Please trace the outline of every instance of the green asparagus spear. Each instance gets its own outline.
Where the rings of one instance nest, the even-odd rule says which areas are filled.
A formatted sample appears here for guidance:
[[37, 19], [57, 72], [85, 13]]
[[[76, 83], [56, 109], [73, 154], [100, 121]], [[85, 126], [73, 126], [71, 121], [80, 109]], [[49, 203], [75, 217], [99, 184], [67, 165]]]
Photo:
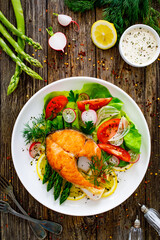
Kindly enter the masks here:
[[40, 76], [34, 71], [30, 68], [25, 65], [20, 59], [21, 58], [16, 57], [16, 56], [12, 51], [3, 40], [4, 39], [0, 38], [0, 46], [2, 47], [3, 51], [5, 51], [12, 59], [14, 61], [20, 66], [22, 70], [32, 77], [38, 79], [42, 80], [41, 76]]
[[57, 173], [55, 182], [54, 187], [54, 199], [57, 200], [57, 198], [58, 198], [60, 194], [63, 181], [63, 178], [58, 174]]
[[54, 170], [50, 178], [49, 179], [47, 186], [47, 191], [50, 191], [54, 185], [54, 183], [56, 179], [56, 174], [57, 174]]
[[32, 64], [37, 67], [42, 67], [41, 63], [36, 59], [35, 59], [23, 51], [16, 41], [15, 41], [3, 26], [0, 22], [0, 31], [1, 33], [8, 41], [15, 49], [16, 52], [20, 54], [23, 58], [31, 64]]
[[30, 38], [25, 35], [11, 24], [3, 14], [0, 10], [0, 19], [3, 24], [11, 31], [12, 31], [12, 33], [24, 40], [30, 45], [31, 45], [35, 48], [38, 49], [42, 49], [42, 47], [39, 43], [32, 41], [34, 40]]
[[45, 173], [43, 177], [43, 184], [47, 182], [51, 176], [52, 174], [52, 169], [47, 160], [45, 167]]
[[66, 182], [60, 197], [60, 204], [62, 204], [68, 197], [70, 193], [70, 188], [72, 187], [72, 183], [68, 182]]
[[[22, 7], [21, 2], [20, 0], [11, 0], [13, 7], [14, 12], [15, 14], [17, 25], [17, 29], [23, 33], [24, 35], [25, 33], [25, 25], [23, 11]], [[7, 90], [7, 95], [11, 94], [16, 88], [18, 84], [20, 77], [20, 75], [22, 71], [20, 67], [16, 64], [15, 72], [13, 76], [12, 75], [11, 80]], [[17, 41], [20, 47], [24, 50], [25, 45], [25, 41], [18, 37], [18, 39]], [[23, 60], [21, 56], [18, 54], [17, 56], [22, 60]]]

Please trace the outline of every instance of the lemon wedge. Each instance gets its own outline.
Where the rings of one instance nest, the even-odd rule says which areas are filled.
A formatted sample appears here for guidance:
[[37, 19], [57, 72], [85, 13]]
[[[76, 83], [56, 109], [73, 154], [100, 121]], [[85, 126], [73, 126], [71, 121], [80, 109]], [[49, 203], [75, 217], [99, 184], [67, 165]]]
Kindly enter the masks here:
[[102, 197], [107, 197], [114, 193], [115, 189], [116, 191], [117, 185], [117, 174], [116, 176], [115, 172], [112, 172], [109, 174], [108, 181], [102, 185], [105, 187], [104, 194], [103, 192]]
[[70, 194], [68, 198], [66, 199], [69, 200], [76, 201], [81, 199], [85, 197], [86, 195], [86, 194], [82, 192], [80, 188], [75, 186], [76, 185], [72, 185], [71, 189], [70, 190]]
[[119, 171], [122, 172], [127, 170], [131, 168], [133, 165], [134, 164], [128, 164], [127, 166], [121, 167], [113, 167], [114, 172], [115, 171]]
[[46, 161], [46, 155], [45, 154], [41, 154], [37, 162], [36, 167], [37, 173], [40, 179], [43, 180], [43, 178], [45, 171], [45, 167], [47, 159]]
[[100, 21], [96, 21], [92, 26], [91, 31], [91, 37], [93, 42], [98, 48], [103, 49], [103, 50], [108, 49], [114, 46], [117, 40], [117, 33], [115, 28], [113, 24], [107, 21], [103, 20], [98, 20]]

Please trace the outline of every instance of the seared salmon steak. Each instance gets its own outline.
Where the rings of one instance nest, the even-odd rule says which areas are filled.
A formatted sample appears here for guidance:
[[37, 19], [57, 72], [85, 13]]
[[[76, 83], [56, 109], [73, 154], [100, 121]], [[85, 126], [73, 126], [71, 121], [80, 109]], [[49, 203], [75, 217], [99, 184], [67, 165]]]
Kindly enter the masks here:
[[59, 130], [50, 134], [46, 138], [46, 156], [49, 163], [52, 168], [60, 174], [63, 178], [79, 187], [90, 197], [90, 193], [89, 196], [86, 191], [87, 189], [91, 193], [101, 196], [104, 190], [102, 187], [96, 186], [92, 183], [87, 180], [79, 171], [77, 166], [77, 162], [78, 158], [83, 156], [91, 160], [92, 157], [96, 157], [101, 158], [101, 151], [97, 144], [91, 139], [82, 133], [78, 131], [70, 129], [66, 129], [64, 130]]

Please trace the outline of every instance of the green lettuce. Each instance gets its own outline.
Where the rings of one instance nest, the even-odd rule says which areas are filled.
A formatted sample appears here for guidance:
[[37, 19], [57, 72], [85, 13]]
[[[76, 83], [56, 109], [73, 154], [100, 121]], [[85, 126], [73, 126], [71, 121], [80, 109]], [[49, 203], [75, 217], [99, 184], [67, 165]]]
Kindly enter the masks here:
[[136, 128], [135, 126], [131, 121], [130, 130], [127, 135], [124, 136], [124, 143], [127, 148], [134, 151], [134, 152], [139, 153], [140, 153], [141, 141], [141, 135]]
[[85, 84], [84, 84], [82, 88], [79, 92], [80, 93], [84, 93], [89, 94], [87, 95], [91, 98], [89, 99], [104, 98], [112, 97], [112, 96], [109, 91], [106, 87], [97, 83], [87, 83]]

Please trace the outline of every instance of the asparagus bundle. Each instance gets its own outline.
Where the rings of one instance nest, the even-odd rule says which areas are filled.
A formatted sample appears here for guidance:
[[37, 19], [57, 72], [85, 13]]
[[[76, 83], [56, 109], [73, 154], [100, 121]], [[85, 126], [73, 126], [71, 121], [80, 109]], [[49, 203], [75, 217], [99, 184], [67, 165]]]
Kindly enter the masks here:
[[[13, 7], [16, 19], [17, 25], [18, 30], [20, 30], [24, 35], [25, 33], [25, 27], [23, 11], [22, 7], [21, 2], [20, 0], [11, 0]], [[16, 64], [15, 72], [13, 76], [11, 78], [10, 83], [7, 90], [7, 95], [11, 94], [17, 87], [17, 86], [19, 82], [20, 75], [22, 71], [18, 64]], [[18, 37], [18, 41], [17, 41], [20, 47], [24, 50], [25, 46], [25, 41]], [[22, 60], [24, 59], [18, 54], [18, 57]]]
[[21, 60], [20, 58], [15, 55], [12, 51], [3, 40], [4, 39], [0, 38], [0, 46], [2, 47], [3, 51], [4, 51], [10, 56], [12, 60], [18, 64], [24, 72], [25, 72], [32, 77], [38, 79], [42, 80], [41, 76], [40, 76], [34, 71], [30, 68], [25, 65]]
[[17, 24], [18, 29], [13, 26], [7, 19], [0, 10], [0, 20], [11, 32], [17, 36], [18, 36], [18, 42], [15, 41], [7, 31], [4, 26], [0, 23], [0, 32], [8, 41], [15, 49], [15, 50], [18, 54], [17, 58], [14, 53], [12, 51], [3, 40], [4, 39], [0, 38], [0, 45], [5, 52], [12, 58], [12, 60], [16, 62], [16, 66], [15, 73], [12, 77], [9, 86], [8, 85], [7, 95], [11, 94], [16, 88], [18, 84], [20, 75], [22, 70], [26, 72], [26, 73], [34, 78], [42, 80], [42, 78], [34, 71], [28, 67], [22, 62], [23, 58], [31, 64], [37, 67], [42, 67], [41, 63], [36, 59], [35, 59], [28, 54], [24, 52], [25, 41], [30, 45], [37, 49], [42, 49], [41, 45], [25, 35], [25, 31], [24, 20], [23, 12], [20, 0], [11, 0], [13, 5], [14, 11], [16, 16]]
[[35, 59], [23, 51], [23, 50], [19, 45], [11, 36], [3, 26], [0, 22], [0, 31], [1, 33], [8, 41], [15, 49], [16, 52], [20, 54], [18, 55], [20, 55], [27, 61], [31, 64], [32, 64], [37, 67], [42, 67], [41, 63], [36, 59]]
[[33, 46], [36, 49], [42, 49], [42, 46], [38, 43], [36, 42], [32, 39], [28, 37], [21, 32], [16, 28], [15, 28], [13, 24], [11, 24], [3, 14], [0, 10], [0, 19], [3, 24], [9, 29], [11, 29], [9, 30], [13, 32], [12, 33], [19, 37], [23, 40], [25, 40], [28, 44]]

